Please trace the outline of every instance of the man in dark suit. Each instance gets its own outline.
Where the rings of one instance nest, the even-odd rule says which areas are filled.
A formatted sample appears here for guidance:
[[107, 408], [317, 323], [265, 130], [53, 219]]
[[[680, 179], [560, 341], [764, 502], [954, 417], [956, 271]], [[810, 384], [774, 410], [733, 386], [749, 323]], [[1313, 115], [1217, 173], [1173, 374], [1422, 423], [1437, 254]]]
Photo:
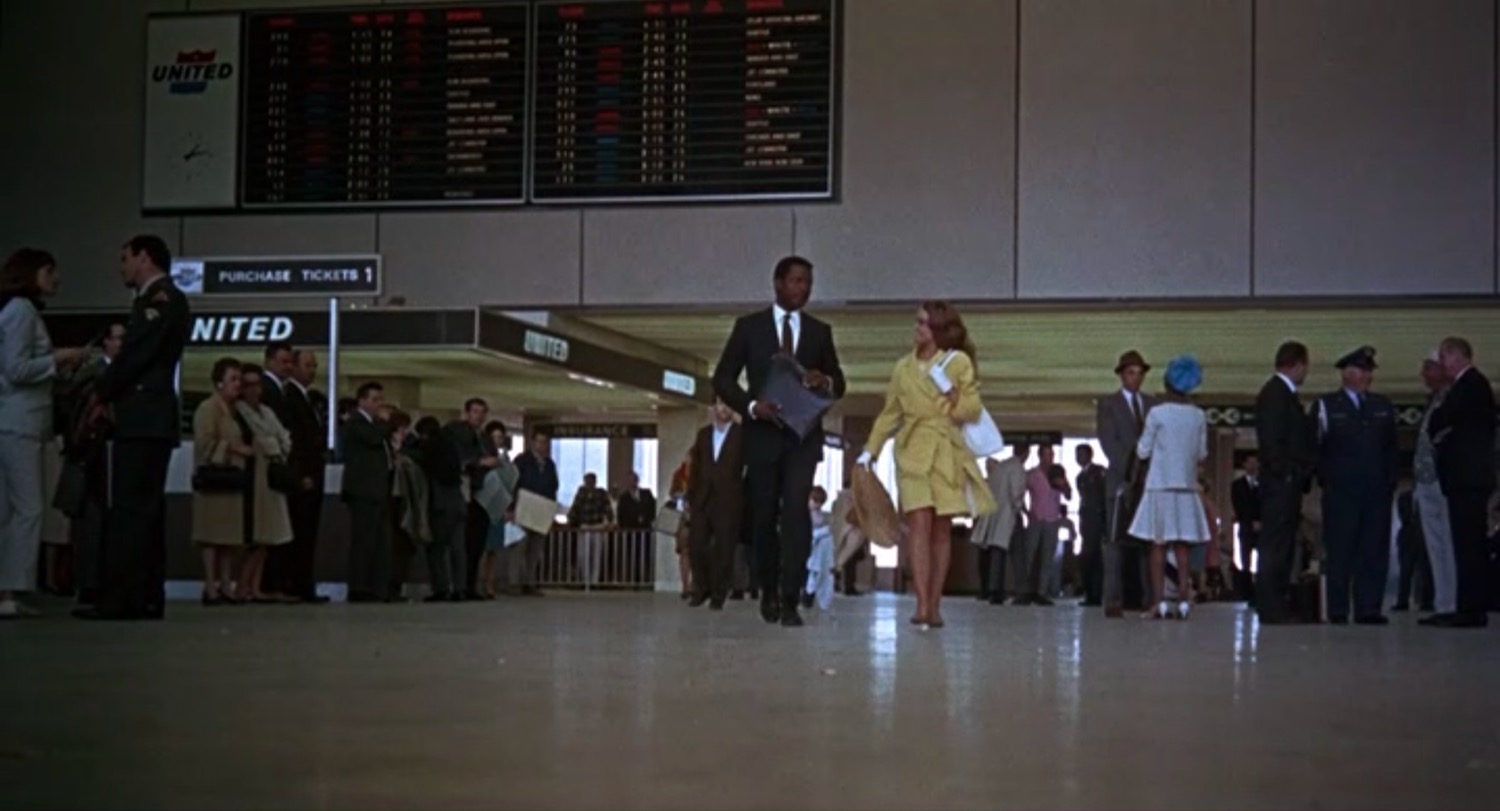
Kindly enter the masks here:
[[1235, 480], [1231, 487], [1231, 500], [1238, 532], [1238, 553], [1236, 577], [1236, 591], [1241, 599], [1253, 602], [1253, 585], [1251, 581], [1250, 558], [1256, 548], [1261, 526], [1260, 484], [1259, 457], [1253, 453], [1246, 456], [1242, 464], [1243, 475]]
[[136, 294], [120, 353], [102, 372], [95, 387], [95, 398], [112, 411], [113, 421], [110, 497], [99, 599], [96, 605], [73, 612], [85, 619], [161, 619], [165, 604], [165, 489], [169, 463], [182, 433], [180, 403], [176, 386], [176, 370], [189, 336], [191, 317], [187, 299], [168, 276], [172, 256], [163, 241], [156, 236], [136, 236], [122, 247], [120, 269], [125, 284]]
[[[773, 274], [776, 304], [738, 319], [720, 357], [713, 379], [715, 394], [746, 419], [743, 425], [751, 519], [762, 587], [761, 612], [765, 621], [793, 628], [804, 624], [796, 607], [806, 580], [806, 564], [811, 548], [811, 516], [807, 506], [817, 465], [823, 458], [823, 432], [818, 425], [802, 440], [776, 420], [780, 404], [761, 398], [774, 357], [781, 354], [793, 356], [806, 371], [804, 385], [838, 398], [846, 391], [830, 325], [802, 312], [810, 296], [814, 272], [810, 261], [796, 256], [780, 259]], [[739, 383], [742, 372], [748, 378], [748, 388]]]
[[292, 543], [273, 548], [270, 555], [282, 557], [278, 569], [283, 579], [278, 585], [283, 592], [303, 602], [316, 603], [327, 602], [327, 598], [317, 595], [315, 565], [324, 490], [327, 437], [309, 388], [317, 376], [318, 362], [316, 354], [310, 350], [294, 352], [289, 379], [286, 383], [278, 416], [292, 438], [292, 449], [287, 462], [299, 478], [299, 490], [286, 496], [293, 533]]
[[394, 453], [390, 443], [395, 428], [387, 421], [382, 385], [369, 381], [357, 389], [357, 406], [342, 428], [344, 459], [342, 496], [349, 513], [348, 601], [352, 603], [384, 602], [388, 591], [392, 554], [390, 533], [392, 484]]
[[[1139, 563], [1144, 556], [1133, 544], [1127, 551], [1125, 531], [1129, 524], [1129, 505], [1139, 498], [1127, 493], [1143, 483], [1144, 478], [1135, 451], [1148, 414], [1157, 402], [1140, 390], [1151, 367], [1137, 350], [1122, 353], [1114, 370], [1121, 383], [1120, 391], [1099, 401], [1096, 410], [1096, 431], [1107, 461], [1106, 488], [1107, 529], [1103, 551], [1103, 600], [1107, 618], [1123, 618], [1126, 604], [1143, 605], [1139, 600], [1127, 600], [1126, 577], [1126, 553], [1130, 554], [1136, 563], [1134, 581], [1140, 581], [1146, 569]], [[1140, 587], [1139, 592], [1142, 601], [1146, 599], [1147, 589]]]
[[[263, 353], [262, 382], [262, 403], [276, 414], [279, 421], [290, 431], [286, 410], [287, 390], [290, 386], [294, 354], [293, 346], [284, 342], [272, 342], [266, 346]], [[289, 597], [293, 595], [291, 568], [292, 561], [290, 544], [285, 544], [270, 550], [267, 556], [262, 577], [262, 587], [272, 598]], [[288, 512], [291, 505], [288, 499]]]
[[711, 599], [712, 610], [722, 610], [732, 586], [734, 555], [739, 539], [744, 506], [743, 431], [734, 423], [732, 410], [721, 400], [714, 406], [712, 423], [701, 428], [692, 447], [688, 499], [690, 509], [689, 558], [692, 569], [693, 591], [689, 605], [696, 608]]
[[1258, 448], [1261, 458], [1261, 511], [1262, 529], [1258, 542], [1258, 570], [1254, 584], [1256, 609], [1261, 622], [1267, 624], [1289, 624], [1296, 621], [1290, 611], [1290, 585], [1302, 510], [1302, 500], [1314, 464], [1313, 435], [1298, 392], [1308, 372], [1309, 356], [1307, 347], [1297, 342], [1286, 342], [1278, 348], [1275, 359], [1276, 371], [1259, 392], [1256, 403]]
[[1350, 594], [1352, 586], [1355, 624], [1386, 625], [1383, 602], [1389, 566], [1393, 500], [1398, 477], [1399, 452], [1394, 404], [1384, 397], [1369, 390], [1376, 366], [1375, 349], [1366, 345], [1342, 357], [1337, 363], [1344, 387], [1317, 400], [1318, 474], [1322, 487], [1323, 546], [1325, 551], [1328, 621], [1341, 625], [1349, 621]]
[[448, 423], [443, 429], [444, 436], [457, 449], [462, 467], [469, 481], [470, 500], [467, 509], [465, 529], [465, 558], [469, 582], [457, 587], [471, 596], [480, 594], [479, 581], [480, 563], [490, 522], [489, 516], [474, 498], [482, 490], [484, 481], [489, 472], [500, 464], [499, 451], [484, 428], [488, 418], [489, 409], [486, 399], [475, 397], [464, 402], [463, 416]]
[[1440, 344], [1440, 361], [1453, 381], [1441, 404], [1432, 414], [1428, 429], [1437, 450], [1437, 465], [1441, 488], [1447, 500], [1457, 576], [1457, 612], [1430, 617], [1428, 624], [1440, 627], [1463, 628], [1486, 628], [1489, 603], [1485, 544], [1488, 533], [1488, 500], [1496, 484], [1495, 455], [1496, 405], [1490, 381], [1473, 364], [1473, 348], [1466, 339], [1450, 337]]
[[639, 474], [632, 472], [629, 477], [629, 487], [620, 494], [616, 508], [616, 520], [620, 529], [627, 532], [636, 551], [633, 564], [636, 575], [636, 582], [643, 584], [649, 589], [654, 580], [653, 572], [654, 550], [654, 535], [651, 531], [655, 521], [657, 505], [653, 491], [641, 486]]
[[287, 342], [272, 342], [266, 346], [263, 355], [263, 378], [265, 382], [263, 386], [263, 402], [279, 415], [282, 413], [283, 401], [294, 372], [295, 358], [294, 348]]
[[1079, 445], [1075, 453], [1076, 462], [1081, 469], [1076, 481], [1079, 498], [1079, 531], [1082, 541], [1081, 563], [1084, 598], [1082, 606], [1095, 607], [1102, 605], [1103, 583], [1103, 547], [1107, 526], [1107, 476], [1105, 468], [1094, 463], [1094, 451], [1090, 445]]

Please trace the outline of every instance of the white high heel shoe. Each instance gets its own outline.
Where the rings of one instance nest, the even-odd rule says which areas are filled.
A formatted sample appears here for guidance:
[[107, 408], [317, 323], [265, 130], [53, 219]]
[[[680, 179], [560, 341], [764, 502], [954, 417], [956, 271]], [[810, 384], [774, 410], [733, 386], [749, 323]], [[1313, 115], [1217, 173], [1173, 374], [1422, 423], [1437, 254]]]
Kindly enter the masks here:
[[1182, 620], [1188, 620], [1191, 609], [1191, 603], [1187, 601], [1183, 601], [1178, 603], [1177, 610], [1178, 618]]
[[1157, 607], [1156, 614], [1156, 619], [1168, 619], [1171, 617], [1170, 604], [1166, 601], [1160, 601]]

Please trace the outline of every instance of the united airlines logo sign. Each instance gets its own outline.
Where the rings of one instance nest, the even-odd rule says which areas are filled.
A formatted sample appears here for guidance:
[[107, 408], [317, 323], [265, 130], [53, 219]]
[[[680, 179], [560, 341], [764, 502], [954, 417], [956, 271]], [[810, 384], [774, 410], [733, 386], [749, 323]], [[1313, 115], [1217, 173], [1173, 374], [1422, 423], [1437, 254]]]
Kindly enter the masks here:
[[191, 50], [177, 52], [174, 62], [152, 66], [152, 81], [158, 84], [167, 83], [169, 93], [176, 95], [194, 95], [206, 92], [210, 83], [226, 81], [234, 76], [234, 65], [227, 61], [217, 61], [217, 50]]

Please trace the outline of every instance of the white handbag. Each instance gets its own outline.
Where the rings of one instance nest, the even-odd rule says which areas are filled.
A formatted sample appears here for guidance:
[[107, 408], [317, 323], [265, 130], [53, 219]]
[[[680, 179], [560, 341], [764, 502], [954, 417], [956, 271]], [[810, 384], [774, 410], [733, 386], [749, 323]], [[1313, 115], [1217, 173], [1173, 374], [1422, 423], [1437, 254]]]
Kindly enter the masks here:
[[[996, 455], [1003, 451], [1005, 447], [1003, 435], [988, 410], [981, 405], [979, 417], [974, 421], [962, 425], [962, 430], [967, 446], [976, 457], [981, 459]], [[946, 374], [946, 366], [957, 353], [950, 351], [944, 359], [930, 369], [930, 376], [941, 392], [945, 393], [951, 389], [953, 385]]]

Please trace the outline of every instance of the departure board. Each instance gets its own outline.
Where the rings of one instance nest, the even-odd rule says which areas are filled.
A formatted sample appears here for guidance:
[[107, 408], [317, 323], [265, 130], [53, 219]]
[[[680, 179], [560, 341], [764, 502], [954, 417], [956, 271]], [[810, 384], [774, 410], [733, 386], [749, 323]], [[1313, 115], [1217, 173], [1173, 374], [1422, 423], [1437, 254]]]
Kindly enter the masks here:
[[358, 207], [520, 203], [524, 201], [529, 17], [528, 5], [434, 5], [256, 13], [246, 15], [245, 84], [242, 142], [241, 196], [244, 207]]
[[834, 194], [836, 0], [602, 0], [595, 2], [542, 1], [535, 8], [531, 200], [540, 203], [736, 199], [827, 199]]

